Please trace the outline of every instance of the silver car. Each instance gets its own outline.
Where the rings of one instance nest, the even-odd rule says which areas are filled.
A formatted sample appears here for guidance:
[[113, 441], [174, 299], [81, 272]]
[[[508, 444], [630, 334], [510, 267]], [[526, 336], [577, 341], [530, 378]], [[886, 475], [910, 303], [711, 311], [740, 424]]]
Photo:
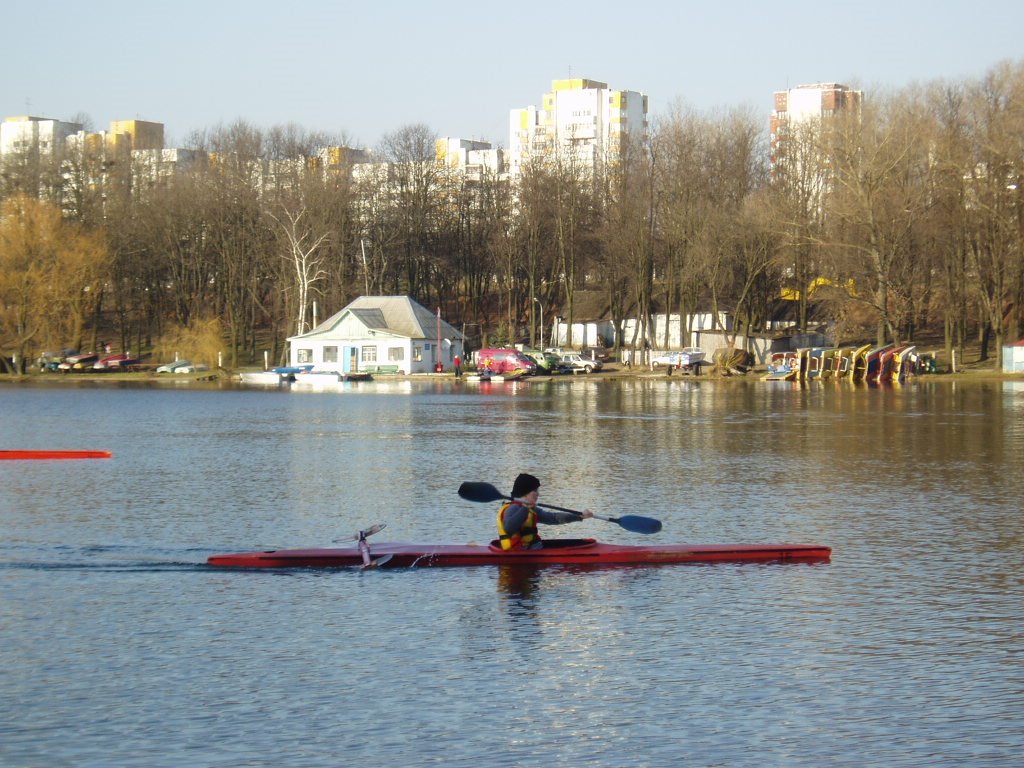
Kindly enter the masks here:
[[562, 355], [561, 360], [562, 364], [570, 369], [574, 372], [582, 371], [587, 374], [596, 371], [600, 371], [603, 366], [601, 361], [587, 357], [585, 357], [578, 353], [567, 353]]

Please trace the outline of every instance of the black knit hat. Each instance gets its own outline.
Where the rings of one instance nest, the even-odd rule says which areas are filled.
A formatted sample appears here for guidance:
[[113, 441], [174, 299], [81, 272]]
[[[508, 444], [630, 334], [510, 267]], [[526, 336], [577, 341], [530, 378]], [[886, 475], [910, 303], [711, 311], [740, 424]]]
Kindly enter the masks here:
[[537, 490], [540, 486], [540, 481], [532, 475], [523, 473], [518, 475], [514, 483], [511, 495], [514, 498], [521, 498], [532, 491]]

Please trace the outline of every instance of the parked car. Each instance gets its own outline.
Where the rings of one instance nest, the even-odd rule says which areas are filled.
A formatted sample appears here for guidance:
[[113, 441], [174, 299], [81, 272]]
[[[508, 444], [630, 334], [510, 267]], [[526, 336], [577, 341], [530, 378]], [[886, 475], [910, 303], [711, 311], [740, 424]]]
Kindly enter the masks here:
[[538, 369], [537, 373], [543, 373], [551, 375], [565, 372], [565, 369], [559, 356], [548, 352], [542, 352], [534, 350], [527, 350], [523, 353], [532, 359], [536, 364]]
[[574, 372], [582, 371], [587, 374], [595, 371], [599, 371], [603, 368], [603, 364], [598, 360], [584, 356], [578, 353], [568, 353], [561, 356], [561, 363]]
[[514, 348], [483, 348], [476, 355], [478, 370], [482, 372], [487, 371], [496, 375], [511, 374], [518, 371], [527, 375], [534, 375], [538, 369], [536, 362]]
[[656, 368], [662, 365], [671, 366], [675, 368], [688, 368], [694, 365], [703, 363], [705, 359], [705, 354], [704, 350], [694, 347], [687, 347], [680, 351], [668, 352], [652, 357], [651, 362], [652, 367]]

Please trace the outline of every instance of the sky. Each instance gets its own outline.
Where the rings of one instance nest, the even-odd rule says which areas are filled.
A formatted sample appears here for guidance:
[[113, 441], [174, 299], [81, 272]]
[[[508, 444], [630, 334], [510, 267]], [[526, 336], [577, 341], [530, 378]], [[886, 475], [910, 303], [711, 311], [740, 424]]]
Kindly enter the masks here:
[[858, 3], [800, 0], [751, 1], [621, 0], [518, 2], [403, 0], [283, 0], [180, 0], [176, 3], [31, 0], [6, 5], [0, 35], [0, 116], [30, 115], [65, 120], [87, 116], [93, 130], [105, 130], [113, 120], [141, 119], [164, 123], [166, 146], [183, 146], [194, 131], [211, 130], [241, 120], [261, 128], [293, 124], [306, 131], [325, 132], [355, 147], [376, 147], [384, 135], [421, 123], [438, 135], [483, 140], [507, 147], [509, 110], [539, 104], [554, 80], [575, 77], [602, 81], [614, 89], [646, 93], [652, 121], [680, 106], [708, 112], [745, 107], [770, 115], [774, 92], [812, 82], [841, 82], [871, 93], [940, 80], [980, 80], [998, 61], [1024, 59], [1024, 3], [1019, 0], [862, 0]]

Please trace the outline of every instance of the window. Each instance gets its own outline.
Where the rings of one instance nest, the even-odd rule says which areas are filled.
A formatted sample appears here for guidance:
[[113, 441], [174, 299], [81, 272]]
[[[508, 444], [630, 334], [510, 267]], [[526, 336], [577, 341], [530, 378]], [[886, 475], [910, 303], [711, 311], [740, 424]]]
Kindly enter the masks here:
[[297, 362], [301, 364], [312, 363], [312, 349], [298, 349], [297, 352]]
[[377, 346], [363, 346], [361, 349], [361, 362], [377, 362]]
[[405, 349], [402, 347], [390, 347], [388, 350], [388, 360], [392, 362], [399, 361], [404, 361], [405, 357], [404, 356]]
[[418, 346], [413, 346], [413, 362], [422, 362], [422, 349]]
[[338, 346], [325, 346], [323, 349], [323, 362], [327, 362], [336, 363], [338, 360]]

